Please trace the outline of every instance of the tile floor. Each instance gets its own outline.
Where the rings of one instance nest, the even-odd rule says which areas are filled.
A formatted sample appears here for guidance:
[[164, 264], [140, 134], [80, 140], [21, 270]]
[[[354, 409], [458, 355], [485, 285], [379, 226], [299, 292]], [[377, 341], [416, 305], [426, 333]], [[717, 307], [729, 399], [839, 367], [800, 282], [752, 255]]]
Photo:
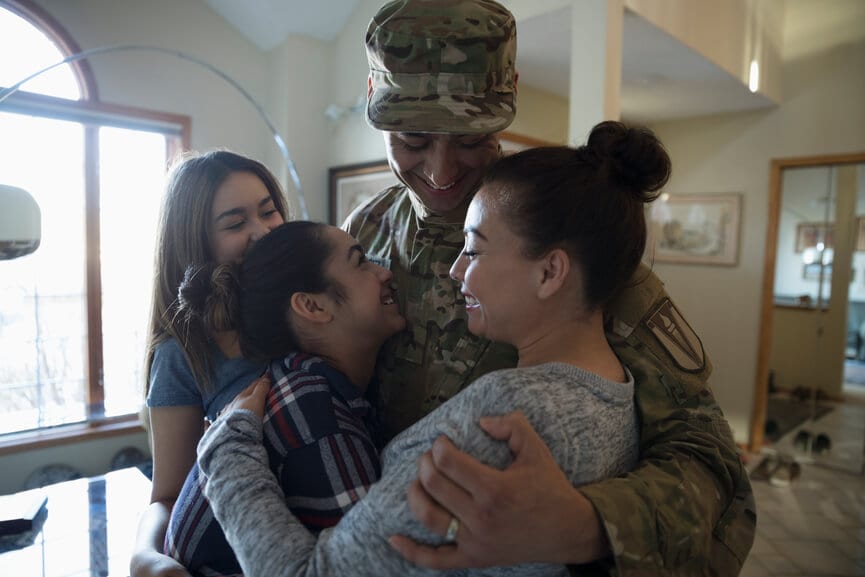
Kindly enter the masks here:
[[[763, 480], [752, 480], [758, 512], [757, 533], [754, 545], [740, 577], [835, 576], [865, 576], [865, 478], [863, 474], [865, 442], [865, 395], [844, 389], [848, 400], [817, 421], [805, 423], [784, 437], [770, 449], [764, 449], [763, 454], [750, 456], [748, 469], [754, 469], [765, 454], [778, 453], [794, 458], [801, 466], [801, 476], [788, 487], [776, 487]], [[815, 434], [827, 433], [832, 441], [832, 448], [828, 453], [816, 456], [793, 445], [794, 436], [803, 428]]]

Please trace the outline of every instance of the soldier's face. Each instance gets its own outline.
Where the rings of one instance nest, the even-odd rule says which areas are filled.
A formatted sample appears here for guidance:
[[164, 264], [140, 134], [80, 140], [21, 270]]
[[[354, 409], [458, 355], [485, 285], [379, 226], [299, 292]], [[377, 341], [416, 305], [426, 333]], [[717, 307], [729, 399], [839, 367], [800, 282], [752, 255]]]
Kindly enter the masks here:
[[454, 218], [461, 222], [468, 199], [477, 189], [485, 171], [501, 154], [497, 134], [465, 135], [418, 133], [384, 132], [389, 163], [396, 176], [416, 194], [427, 209], [437, 214]]
[[463, 250], [451, 267], [450, 276], [460, 283], [468, 318], [468, 328], [472, 333], [493, 340], [519, 346], [519, 342], [527, 333], [526, 327], [536, 322], [537, 309], [536, 278], [543, 273], [538, 260], [524, 256], [522, 240], [510, 229], [497, 207], [493, 197], [485, 188], [481, 188], [469, 205], [465, 220], [465, 242]]

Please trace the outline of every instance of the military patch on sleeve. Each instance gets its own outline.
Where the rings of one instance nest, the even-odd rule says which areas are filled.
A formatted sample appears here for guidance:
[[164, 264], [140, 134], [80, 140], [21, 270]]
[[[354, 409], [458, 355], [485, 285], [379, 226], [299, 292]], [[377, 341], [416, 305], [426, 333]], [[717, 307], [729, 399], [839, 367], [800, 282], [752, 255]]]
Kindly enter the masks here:
[[701, 342], [698, 336], [690, 326], [670, 298], [663, 298], [646, 318], [645, 323], [650, 332], [657, 338], [663, 349], [667, 352], [671, 359], [680, 369], [690, 372], [699, 372], [704, 370], [706, 365], [705, 353]]

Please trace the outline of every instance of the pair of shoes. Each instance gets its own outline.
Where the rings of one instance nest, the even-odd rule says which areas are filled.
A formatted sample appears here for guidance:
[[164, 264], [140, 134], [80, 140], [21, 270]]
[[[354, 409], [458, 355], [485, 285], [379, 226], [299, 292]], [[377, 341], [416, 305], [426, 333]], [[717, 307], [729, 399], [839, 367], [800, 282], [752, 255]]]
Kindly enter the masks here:
[[825, 433], [821, 433], [816, 436], [812, 449], [815, 453], [819, 454], [828, 453], [831, 449], [831, 440], [829, 436]]
[[812, 436], [810, 432], [806, 430], [800, 430], [794, 438], [793, 442], [794, 448], [804, 452], [808, 450], [809, 442]]
[[801, 468], [800, 464], [794, 461], [790, 461], [788, 462], [782, 462], [772, 473], [769, 478], [769, 483], [776, 487], [787, 487], [801, 475]]
[[815, 435], [809, 431], [803, 429], [798, 432], [793, 441], [793, 447], [803, 452], [809, 451], [809, 442], [811, 451], [818, 454], [822, 454], [831, 451], [831, 439], [827, 434], [823, 433]]

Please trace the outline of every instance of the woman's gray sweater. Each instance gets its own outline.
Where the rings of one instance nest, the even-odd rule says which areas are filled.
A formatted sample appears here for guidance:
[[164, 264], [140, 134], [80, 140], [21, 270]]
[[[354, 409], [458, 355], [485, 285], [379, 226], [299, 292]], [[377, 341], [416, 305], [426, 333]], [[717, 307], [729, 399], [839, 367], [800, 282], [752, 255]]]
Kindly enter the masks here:
[[[206, 433], [198, 446], [200, 468], [209, 478], [205, 492], [246, 577], [428, 575], [440, 576], [442, 572], [420, 568], [404, 560], [388, 543], [389, 536], [400, 534], [428, 544], [442, 544], [443, 538], [430, 532], [410, 515], [405, 491], [416, 476], [417, 460], [440, 434], [448, 436], [456, 446], [486, 464], [503, 470], [513, 459], [506, 443], [491, 439], [478, 425], [479, 418], [522, 410], [574, 487], [624, 473], [634, 467], [638, 458], [638, 425], [633, 399], [633, 379], [628, 372], [628, 383], [611, 382], [569, 364], [549, 363], [532, 367], [501, 370], [485, 375], [429, 415], [393, 439], [383, 451], [382, 477], [336, 526], [314, 536], [288, 512], [280, 486], [270, 470], [262, 443], [260, 419], [249, 411], [234, 411], [221, 417]], [[453, 574], [488, 575], [567, 575], [564, 565], [536, 564], [460, 571]]]

